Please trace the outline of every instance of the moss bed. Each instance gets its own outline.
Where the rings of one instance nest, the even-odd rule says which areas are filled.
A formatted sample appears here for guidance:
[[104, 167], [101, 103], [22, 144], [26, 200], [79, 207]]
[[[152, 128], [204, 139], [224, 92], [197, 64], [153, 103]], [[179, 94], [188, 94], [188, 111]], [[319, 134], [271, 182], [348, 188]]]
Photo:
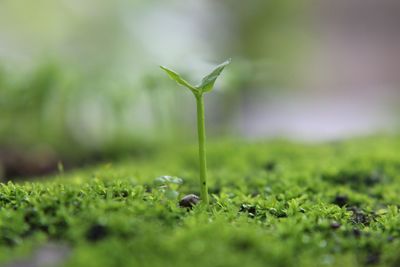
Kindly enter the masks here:
[[198, 194], [197, 163], [196, 146], [176, 149], [165, 149], [150, 156], [128, 159], [79, 170], [32, 182], [0, 184], [0, 265], [5, 266], [17, 266], [18, 262], [39, 262], [37, 252], [50, 244], [64, 248], [64, 255], [48, 265], [61, 266], [270, 266], [400, 266], [400, 139], [396, 136], [382, 136], [319, 144], [300, 144], [283, 141], [210, 143], [208, 147], [209, 180], [212, 206], [208, 211], [198, 205], [191, 210], [180, 208], [177, 200], [171, 200], [153, 182], [156, 177], [163, 175], [179, 176], [185, 182], [177, 189], [180, 197], [192, 193]]

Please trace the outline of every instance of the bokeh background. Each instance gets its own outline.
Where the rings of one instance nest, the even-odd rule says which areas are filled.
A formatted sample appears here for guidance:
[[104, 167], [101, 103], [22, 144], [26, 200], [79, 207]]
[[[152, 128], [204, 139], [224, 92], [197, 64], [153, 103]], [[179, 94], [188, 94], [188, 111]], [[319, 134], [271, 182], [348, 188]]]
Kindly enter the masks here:
[[166, 144], [179, 144], [195, 142], [195, 102], [189, 91], [178, 87], [159, 70], [158, 65], [162, 64], [177, 70], [191, 81], [197, 81], [215, 65], [228, 58], [234, 59], [217, 84], [215, 91], [206, 96], [207, 130], [209, 139], [243, 138], [247, 139], [286, 138], [304, 141], [328, 141], [359, 136], [395, 132], [399, 129], [400, 97], [400, 0], [337, 0], [333, 1], [313, 0], [218, 0], [175, 0], [167, 1], [117, 0], [113, 1], [43, 0], [30, 1], [14, 0], [1, 0], [0, 5], [0, 177], [7, 179], [37, 175], [127, 155], [142, 155]]

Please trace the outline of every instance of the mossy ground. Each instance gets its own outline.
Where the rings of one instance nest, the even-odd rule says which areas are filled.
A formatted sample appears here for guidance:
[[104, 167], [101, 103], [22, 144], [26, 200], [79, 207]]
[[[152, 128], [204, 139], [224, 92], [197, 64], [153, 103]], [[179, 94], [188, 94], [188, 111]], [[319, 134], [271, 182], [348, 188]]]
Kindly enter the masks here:
[[4, 184], [0, 185], [0, 263], [13, 263], [18, 258], [27, 258], [42, 245], [50, 243], [62, 244], [70, 248], [69, 256], [58, 262], [60, 266], [267, 266], [400, 266], [400, 137], [373, 137], [348, 141], [314, 145], [303, 145], [280, 141], [250, 143], [240, 142], [212, 143], [208, 145], [209, 179], [212, 204], [209, 211], [197, 205], [191, 212], [178, 207], [177, 201], [169, 200], [153, 183], [154, 178], [163, 175], [173, 175], [183, 178], [184, 184], [178, 189], [180, 196], [198, 192], [196, 147], [173, 150], [167, 149], [146, 158], [136, 158], [60, 175], [52, 179], [32, 183]]

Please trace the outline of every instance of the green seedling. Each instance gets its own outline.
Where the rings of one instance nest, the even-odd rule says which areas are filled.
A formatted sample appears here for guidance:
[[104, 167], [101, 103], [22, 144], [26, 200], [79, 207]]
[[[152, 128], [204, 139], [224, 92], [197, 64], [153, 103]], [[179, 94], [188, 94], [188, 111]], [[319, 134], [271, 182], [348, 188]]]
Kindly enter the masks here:
[[179, 186], [183, 183], [183, 180], [180, 178], [172, 176], [160, 176], [162, 177], [157, 177], [154, 181], [155, 186], [157, 186], [158, 190], [163, 193], [166, 198], [172, 200], [176, 200], [179, 194], [178, 190]]
[[182, 78], [180, 74], [167, 68], [163, 66], [160, 66], [168, 75], [171, 79], [177, 82], [178, 84], [187, 88], [192, 92], [196, 99], [197, 111], [198, 144], [199, 146], [199, 163], [200, 185], [201, 189], [200, 194], [201, 199], [203, 204], [208, 206], [209, 202], [208, 191], [207, 177], [206, 154], [206, 148], [205, 141], [206, 143], [205, 123], [204, 100], [204, 93], [210, 92], [212, 90], [217, 79], [222, 72], [225, 67], [230, 63], [230, 59], [229, 59], [216, 67], [211, 73], [207, 75], [201, 80], [200, 84], [195, 86], [191, 84]]

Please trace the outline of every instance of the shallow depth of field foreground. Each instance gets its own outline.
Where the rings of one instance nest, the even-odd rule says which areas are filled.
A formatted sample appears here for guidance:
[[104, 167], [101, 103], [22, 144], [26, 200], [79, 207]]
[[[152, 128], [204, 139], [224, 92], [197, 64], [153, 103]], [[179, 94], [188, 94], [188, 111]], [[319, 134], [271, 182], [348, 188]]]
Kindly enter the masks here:
[[198, 193], [196, 148], [190, 147], [172, 153], [167, 150], [157, 151], [149, 158], [114, 162], [57, 176], [54, 180], [17, 184], [10, 183], [2, 185], [0, 190], [1, 220], [0, 260], [8, 266], [21, 266], [17, 262], [40, 261], [50, 253], [57, 266], [362, 266], [370, 265], [385, 266], [398, 266], [400, 262], [400, 215], [399, 211], [400, 195], [400, 144], [398, 137], [374, 137], [363, 139], [314, 145], [303, 145], [278, 141], [258, 143], [230, 142], [209, 146], [211, 207], [208, 211], [197, 205], [191, 210], [178, 207], [177, 200], [171, 200], [153, 181], [159, 174], [176, 174], [183, 178], [183, 184], [175, 189], [180, 197], [189, 193]]

